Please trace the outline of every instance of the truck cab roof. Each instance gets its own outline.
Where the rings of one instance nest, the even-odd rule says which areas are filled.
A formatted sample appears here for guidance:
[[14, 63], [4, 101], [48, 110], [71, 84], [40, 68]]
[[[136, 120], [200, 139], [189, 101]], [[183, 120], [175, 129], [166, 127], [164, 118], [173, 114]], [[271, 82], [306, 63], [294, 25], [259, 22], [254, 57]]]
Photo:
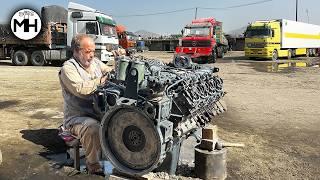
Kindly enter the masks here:
[[72, 2], [69, 2], [68, 7], [69, 10], [84, 11], [93, 12], [97, 12], [97, 10], [86, 6], [84, 5]]
[[184, 27], [186, 28], [201, 27], [212, 27], [212, 24], [208, 23], [198, 23], [194, 24], [189, 24]]

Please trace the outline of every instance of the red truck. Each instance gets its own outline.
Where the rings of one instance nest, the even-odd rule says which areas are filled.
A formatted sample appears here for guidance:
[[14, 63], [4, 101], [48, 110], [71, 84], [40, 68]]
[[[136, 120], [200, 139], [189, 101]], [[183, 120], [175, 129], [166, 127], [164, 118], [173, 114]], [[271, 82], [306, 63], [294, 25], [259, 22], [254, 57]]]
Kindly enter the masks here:
[[176, 48], [176, 55], [186, 55], [191, 56], [192, 61], [197, 62], [203, 62], [212, 63], [216, 62], [217, 57], [222, 58], [227, 51], [228, 47], [228, 42], [223, 34], [222, 29], [222, 23], [218, 21], [211, 17], [212, 18], [202, 18], [193, 20], [191, 24], [186, 25], [184, 29], [182, 30], [183, 36], [179, 41], [179, 45]]
[[126, 27], [122, 25], [118, 25], [117, 24], [116, 29], [118, 35], [119, 41], [119, 45], [126, 50], [127, 55], [131, 54], [136, 52], [136, 43], [137, 37], [134, 33], [127, 31], [126, 32]]

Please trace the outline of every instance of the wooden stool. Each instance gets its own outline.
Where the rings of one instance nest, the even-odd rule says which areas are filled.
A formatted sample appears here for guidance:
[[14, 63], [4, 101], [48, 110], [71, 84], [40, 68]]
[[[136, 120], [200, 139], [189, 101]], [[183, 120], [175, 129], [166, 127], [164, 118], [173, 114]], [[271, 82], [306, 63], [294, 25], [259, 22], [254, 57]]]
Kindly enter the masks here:
[[[73, 152], [73, 156], [72, 158], [74, 161], [74, 168], [79, 171], [80, 171], [80, 145], [81, 147], [80, 139], [70, 133], [69, 131], [65, 130], [64, 129], [61, 125], [59, 128], [59, 135], [64, 141], [68, 149]], [[67, 159], [70, 159], [70, 155], [67, 151]]]

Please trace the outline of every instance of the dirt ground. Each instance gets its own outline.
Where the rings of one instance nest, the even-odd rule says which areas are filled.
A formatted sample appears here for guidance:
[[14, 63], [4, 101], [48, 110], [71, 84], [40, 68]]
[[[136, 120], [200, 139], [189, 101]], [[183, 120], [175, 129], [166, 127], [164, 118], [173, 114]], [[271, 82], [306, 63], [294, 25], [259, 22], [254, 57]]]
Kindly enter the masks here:
[[[243, 52], [229, 52], [225, 59], [220, 59], [213, 65], [220, 68], [219, 74], [223, 79], [226, 93], [225, 100], [228, 106], [228, 111], [214, 120], [219, 128], [219, 137], [228, 142], [241, 142], [245, 144], [246, 148], [228, 148], [227, 161], [228, 179], [319, 179], [320, 175], [320, 110], [320, 87], [319, 58], [301, 58], [289, 61], [281, 60], [279, 64], [266, 61], [247, 61], [243, 56]], [[50, 66], [40, 67], [34, 67], [30, 66], [20, 67], [11, 66], [10, 61], [0, 61], [0, 148], [2, 152], [3, 161], [0, 167], [0, 179], [90, 179], [103, 178], [84, 174], [69, 176], [70, 168], [65, 167], [57, 168], [48, 155], [63, 152], [65, 149], [63, 144], [57, 136], [57, 127], [62, 123], [62, 97], [57, 75], [59, 68]], [[146, 52], [144, 56], [170, 61], [174, 53], [164, 52]], [[193, 154], [193, 150], [189, 148], [182, 153], [182, 160], [191, 161], [189, 154]], [[193, 146], [188, 142], [184, 146]], [[181, 176], [193, 176], [181, 173]]]

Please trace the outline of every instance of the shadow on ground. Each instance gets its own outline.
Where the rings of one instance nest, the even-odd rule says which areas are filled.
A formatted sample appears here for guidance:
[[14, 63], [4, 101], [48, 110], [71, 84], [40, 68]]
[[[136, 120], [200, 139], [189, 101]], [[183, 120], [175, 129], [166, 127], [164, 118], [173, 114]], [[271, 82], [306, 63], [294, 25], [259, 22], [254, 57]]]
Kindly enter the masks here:
[[227, 56], [226, 58], [226, 56], [221, 59], [223, 60], [247, 60], [249, 59], [244, 56]]
[[14, 106], [20, 103], [20, 101], [16, 100], [10, 100], [6, 101], [0, 101], [0, 109], [3, 109], [8, 108], [12, 106]]
[[38, 154], [44, 157], [47, 158], [48, 155], [61, 153], [66, 152], [66, 147], [64, 142], [58, 135], [58, 129], [37, 129], [35, 130], [21, 130], [20, 133], [22, 134], [22, 138], [23, 138], [34, 143], [38, 145], [42, 145], [44, 149], [44, 150]]
[[186, 164], [180, 164], [179, 166], [178, 164], [176, 175], [180, 176], [191, 177], [196, 178], [194, 170], [194, 167], [190, 166]]
[[12, 66], [12, 63], [8, 61], [6, 62], [0, 62], [0, 66]]

